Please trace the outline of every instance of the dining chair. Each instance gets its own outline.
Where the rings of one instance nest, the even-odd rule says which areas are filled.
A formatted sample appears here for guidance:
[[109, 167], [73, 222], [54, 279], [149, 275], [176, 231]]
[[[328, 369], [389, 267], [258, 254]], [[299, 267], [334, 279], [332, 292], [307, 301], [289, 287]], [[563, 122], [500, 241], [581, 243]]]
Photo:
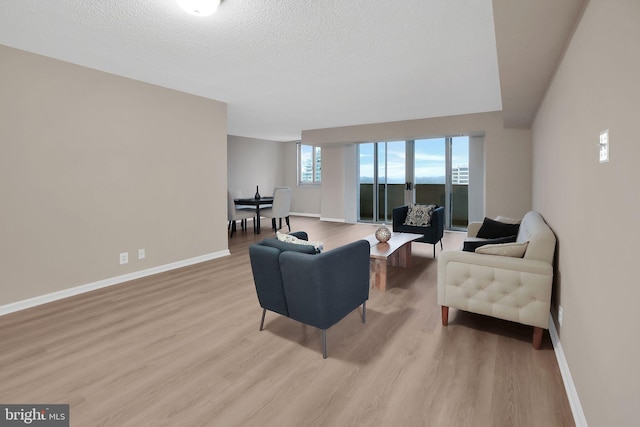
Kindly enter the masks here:
[[[241, 221], [241, 226], [242, 230], [246, 230], [247, 226], [247, 218], [254, 218], [255, 214], [254, 210], [237, 210], [235, 204], [234, 199], [230, 191], [227, 192], [228, 204], [228, 230], [230, 230], [230, 239], [236, 230], [236, 221], [239, 220]], [[255, 228], [255, 218], [254, 220], [254, 230]]]
[[279, 190], [284, 189], [290, 189], [290, 187], [284, 186], [275, 186], [274, 189], [273, 193], [273, 197], [275, 197], [275, 193]]
[[[286, 186], [275, 186], [274, 189], [273, 193], [273, 197], [275, 197], [275, 194], [278, 190], [283, 189], [290, 189], [290, 187]], [[282, 227], [282, 218], [279, 218], [279, 224], [278, 228], [281, 229]]]
[[289, 229], [290, 232], [291, 230], [289, 217], [292, 192], [291, 188], [280, 188], [274, 191], [274, 198], [271, 208], [261, 209], [260, 214], [263, 217], [272, 219], [272, 227], [275, 232], [276, 230], [276, 219], [280, 219], [280, 228], [282, 227], [281, 222], [282, 218], [284, 218]]

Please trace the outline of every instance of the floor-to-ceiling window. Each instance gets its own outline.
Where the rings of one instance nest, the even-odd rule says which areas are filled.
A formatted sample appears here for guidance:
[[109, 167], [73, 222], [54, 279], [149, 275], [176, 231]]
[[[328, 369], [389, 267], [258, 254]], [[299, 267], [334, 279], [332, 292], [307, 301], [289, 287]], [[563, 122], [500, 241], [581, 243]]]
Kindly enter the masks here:
[[445, 207], [445, 224], [448, 229], [465, 229], [468, 223], [469, 146], [469, 137], [461, 136], [387, 142], [367, 143], [359, 144], [359, 189], [360, 193], [359, 220], [367, 222], [391, 222], [392, 208], [409, 203], [437, 204]]
[[466, 229], [469, 221], [469, 140], [467, 136], [449, 138], [451, 146], [450, 165], [449, 173], [451, 185], [450, 190], [450, 212], [449, 216], [450, 220], [449, 228], [454, 229]]
[[376, 216], [374, 213], [375, 200], [374, 183], [376, 180], [375, 173], [376, 169], [375, 164], [375, 151], [376, 145], [372, 142], [358, 145], [359, 181], [359, 211], [358, 220], [368, 222], [376, 222]]
[[359, 145], [359, 188], [360, 195], [359, 214], [359, 220], [369, 222], [392, 222], [392, 208], [404, 205], [404, 188], [406, 180], [406, 141], [401, 141], [368, 143]]

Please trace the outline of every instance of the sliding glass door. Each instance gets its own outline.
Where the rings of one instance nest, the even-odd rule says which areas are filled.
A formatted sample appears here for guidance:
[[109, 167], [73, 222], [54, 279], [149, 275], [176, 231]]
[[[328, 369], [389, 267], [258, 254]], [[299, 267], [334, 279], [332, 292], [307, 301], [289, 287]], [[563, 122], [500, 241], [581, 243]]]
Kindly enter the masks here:
[[413, 187], [415, 196], [413, 200], [417, 203], [424, 204], [436, 204], [440, 206], [444, 206], [446, 202], [446, 177], [447, 173], [446, 152], [446, 138], [434, 138], [430, 139], [414, 140], [414, 164], [408, 166], [413, 167], [414, 173]]
[[468, 136], [450, 137], [415, 140], [415, 186], [415, 203], [445, 205], [445, 228], [450, 229], [466, 229], [468, 222], [469, 155], [469, 139]]
[[377, 213], [378, 221], [388, 223], [392, 223], [392, 208], [404, 205], [405, 162], [405, 141], [395, 141], [393, 142], [377, 143], [378, 153], [377, 159], [378, 163], [378, 206]]
[[359, 216], [360, 221], [380, 223], [392, 221], [392, 208], [403, 205], [405, 199], [404, 188], [406, 180], [406, 141], [394, 141], [392, 142], [366, 143], [359, 145], [359, 164], [360, 170], [359, 179], [360, 183], [359, 188], [360, 193]]
[[359, 195], [359, 207], [358, 220], [364, 222], [377, 222], [377, 207], [375, 210], [373, 206], [377, 206], [377, 202], [374, 189], [377, 187], [376, 182], [376, 157], [375, 152], [376, 148], [376, 144], [372, 143], [364, 143], [358, 145], [359, 181], [358, 189]]
[[449, 173], [450, 181], [449, 215], [450, 221], [449, 228], [454, 229], [466, 229], [469, 221], [469, 137], [465, 136], [449, 138], [451, 146]]
[[449, 137], [387, 142], [367, 143], [359, 145], [359, 189], [360, 193], [359, 220], [366, 222], [392, 222], [392, 208], [410, 203], [435, 204], [445, 207], [445, 226], [449, 229], [466, 229], [468, 222], [468, 191], [469, 177], [468, 144], [469, 138], [465, 137]]

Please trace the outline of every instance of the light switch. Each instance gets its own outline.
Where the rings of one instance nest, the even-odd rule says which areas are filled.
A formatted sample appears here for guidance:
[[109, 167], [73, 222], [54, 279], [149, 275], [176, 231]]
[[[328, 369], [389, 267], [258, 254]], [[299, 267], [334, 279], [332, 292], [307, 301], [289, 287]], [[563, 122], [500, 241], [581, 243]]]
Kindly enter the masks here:
[[600, 163], [604, 163], [609, 161], [609, 133], [608, 129], [600, 132], [599, 153], [599, 159]]

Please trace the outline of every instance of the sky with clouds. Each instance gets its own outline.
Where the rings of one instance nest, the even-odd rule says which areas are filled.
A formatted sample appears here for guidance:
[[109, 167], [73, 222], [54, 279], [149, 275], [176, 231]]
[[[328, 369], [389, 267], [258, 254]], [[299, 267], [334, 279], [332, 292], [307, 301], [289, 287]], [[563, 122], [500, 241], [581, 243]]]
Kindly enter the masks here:
[[[415, 175], [417, 184], [421, 182], [421, 178], [436, 177], [443, 177], [445, 173], [445, 138], [415, 140]], [[388, 183], [405, 183], [405, 141], [400, 141], [386, 143], [387, 167]], [[468, 166], [468, 137], [453, 137], [452, 156], [452, 167]], [[360, 177], [373, 177], [374, 143], [360, 144]], [[385, 144], [378, 143], [379, 155], [379, 178], [384, 177], [384, 156]]]

